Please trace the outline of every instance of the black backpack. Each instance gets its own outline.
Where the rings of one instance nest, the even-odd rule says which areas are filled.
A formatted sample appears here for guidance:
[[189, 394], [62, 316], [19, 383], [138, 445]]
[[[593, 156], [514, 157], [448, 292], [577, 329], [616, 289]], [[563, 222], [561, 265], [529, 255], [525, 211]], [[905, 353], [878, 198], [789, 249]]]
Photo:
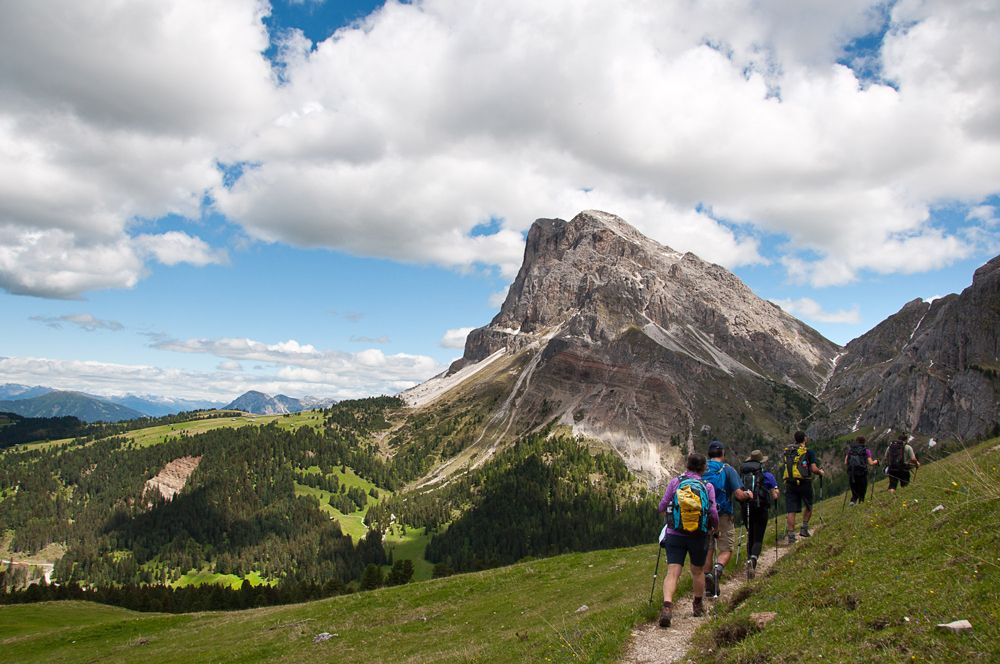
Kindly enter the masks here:
[[747, 461], [742, 464], [740, 472], [744, 490], [751, 491], [755, 497], [746, 503], [746, 504], [755, 508], [768, 508], [770, 501], [769, 491], [765, 489], [764, 478], [764, 470], [762, 464], [756, 461]]
[[887, 468], [889, 472], [908, 470], [908, 464], [904, 462], [905, 442], [897, 440], [890, 443], [887, 452]]
[[868, 471], [868, 459], [867, 450], [865, 446], [861, 444], [852, 444], [849, 449], [847, 457], [847, 461], [848, 473], [853, 477], [858, 477], [865, 476]]

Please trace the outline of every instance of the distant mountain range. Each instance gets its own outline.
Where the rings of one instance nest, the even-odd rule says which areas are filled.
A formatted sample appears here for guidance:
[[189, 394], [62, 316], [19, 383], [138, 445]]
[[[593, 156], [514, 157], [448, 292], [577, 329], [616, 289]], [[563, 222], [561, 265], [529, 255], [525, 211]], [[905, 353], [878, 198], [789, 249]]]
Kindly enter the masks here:
[[116, 422], [144, 417], [144, 414], [131, 408], [76, 392], [51, 391], [38, 396], [20, 399], [0, 401], [0, 412], [8, 412], [31, 418], [73, 416], [85, 422], [103, 421], [108, 422]]
[[324, 399], [308, 396], [298, 399], [279, 394], [274, 396], [252, 390], [245, 393], [227, 405], [225, 409], [239, 410], [254, 414], [260, 414], [267, 415], [293, 413], [316, 408], [330, 407], [336, 400]]
[[281, 414], [298, 412], [331, 405], [336, 401], [308, 396], [298, 399], [282, 395], [271, 396], [257, 391], [249, 391], [226, 406], [223, 402], [184, 399], [149, 395], [100, 396], [79, 392], [58, 390], [48, 387], [8, 383], [0, 385], [0, 412], [10, 412], [26, 417], [47, 417], [74, 416], [85, 422], [102, 421], [119, 421], [144, 417], [159, 417], [187, 411], [227, 408], [257, 414]]
[[50, 388], [39, 386], [28, 387], [24, 385], [8, 383], [0, 386], [0, 400], [15, 400], [28, 399], [46, 394], [55, 390]]

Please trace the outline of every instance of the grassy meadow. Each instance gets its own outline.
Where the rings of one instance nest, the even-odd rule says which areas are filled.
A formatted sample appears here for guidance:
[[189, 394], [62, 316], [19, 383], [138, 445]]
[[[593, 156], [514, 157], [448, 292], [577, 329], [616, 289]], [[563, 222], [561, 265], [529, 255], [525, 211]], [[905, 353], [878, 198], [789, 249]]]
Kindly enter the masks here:
[[[696, 634], [696, 647], [688, 654], [698, 662], [978, 662], [997, 661], [997, 643], [1000, 638], [1000, 505], [1000, 440], [995, 439], [920, 468], [910, 486], [890, 496], [885, 479], [876, 485], [873, 499], [857, 507], [845, 506], [842, 496], [820, 503], [811, 523], [824, 526], [811, 538], [796, 544], [796, 550], [779, 562], [772, 577], [754, 580], [737, 604], [730, 603]], [[967, 618], [974, 625], [970, 633], [954, 634], [937, 629], [936, 624]], [[752, 612], [776, 611], [778, 618], [759, 631], [750, 619]]]
[[[655, 619], [664, 567], [662, 560], [653, 603], [648, 602], [657, 547], [649, 545], [523, 561], [511, 566], [298, 604], [233, 612], [210, 612], [175, 615], [140, 613], [83, 602], [0, 606], [0, 648], [6, 660], [22, 662], [133, 661], [181, 662], [320, 661], [381, 662], [613, 662], [622, 655], [634, 624]], [[859, 507], [844, 507], [842, 495], [818, 504], [812, 524], [821, 526], [812, 538], [804, 539], [770, 571], [721, 604], [696, 633], [688, 658], [698, 662], [995, 662], [1000, 608], [1000, 440], [993, 440], [921, 468], [911, 485], [890, 497], [884, 480], [876, 485], [874, 499]], [[394, 529], [386, 538], [397, 560], [422, 551], [427, 535], [416, 529]], [[950, 634], [934, 625], [966, 618], [974, 625], [972, 633]], [[762, 629], [755, 626], [750, 614], [773, 610], [778, 617]], [[689, 577], [684, 574], [679, 594], [689, 594]], [[329, 640], [313, 642], [320, 633], [330, 633]], [[416, 578], [429, 577], [429, 565]]]

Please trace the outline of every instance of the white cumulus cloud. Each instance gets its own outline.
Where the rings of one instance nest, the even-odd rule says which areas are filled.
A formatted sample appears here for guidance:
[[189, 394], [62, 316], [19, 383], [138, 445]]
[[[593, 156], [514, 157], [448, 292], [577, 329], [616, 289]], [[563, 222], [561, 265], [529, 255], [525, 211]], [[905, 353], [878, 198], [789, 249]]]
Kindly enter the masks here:
[[828, 323], [857, 324], [861, 319], [859, 306], [855, 305], [848, 309], [843, 309], [835, 311], [825, 311], [820, 304], [811, 298], [805, 297], [794, 299], [776, 299], [770, 300], [788, 313], [809, 321]]
[[467, 336], [474, 328], [469, 327], [450, 329], [446, 331], [439, 342], [442, 347], [453, 349], [464, 349]]
[[[133, 223], [173, 214], [197, 219], [206, 200], [257, 239], [465, 269], [487, 264], [512, 279], [522, 258], [523, 234], [536, 217], [570, 217], [582, 209], [604, 209], [620, 215], [656, 240], [731, 268], [775, 259], [794, 278], [819, 286], [849, 283], [867, 274], [930, 271], [997, 246], [997, 231], [981, 210], [1000, 189], [1000, 69], [1000, 5], [975, 0], [658, 2], [611, 3], [594, 0], [425, 0], [413, 3], [390, 2], [366, 18], [313, 45], [300, 31], [268, 36], [263, 19], [269, 7], [259, 0], [141, 1], [93, 7], [68, 0], [7, 4], [0, 31], [0, 289], [49, 297], [73, 297], [92, 289], [134, 286], [151, 260], [173, 265], [185, 254], [196, 266], [225, 261], [224, 253], [189, 235], [134, 236]], [[880, 49], [860, 56], [880, 78], [867, 79], [839, 62], [851, 41], [880, 29], [888, 24]], [[968, 229], [940, 225], [932, 211], [944, 202], [969, 208]], [[242, 177], [224, 183], [218, 164], [246, 164]], [[261, 53], [278, 40], [280, 79]], [[774, 234], [781, 242], [765, 256], [762, 239]]]

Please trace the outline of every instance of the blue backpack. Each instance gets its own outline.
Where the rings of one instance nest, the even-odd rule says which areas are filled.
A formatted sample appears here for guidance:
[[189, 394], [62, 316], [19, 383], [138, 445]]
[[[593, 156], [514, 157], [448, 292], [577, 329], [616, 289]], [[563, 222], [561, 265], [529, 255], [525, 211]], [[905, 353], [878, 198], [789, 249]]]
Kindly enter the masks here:
[[671, 506], [672, 528], [678, 531], [691, 534], [708, 533], [708, 520], [710, 508], [710, 500], [706, 485], [699, 479], [687, 477], [681, 479], [674, 493]]
[[725, 470], [728, 464], [710, 459], [708, 463], [708, 468], [703, 475], [703, 480], [710, 483], [714, 486], [716, 503], [719, 513], [729, 514], [733, 512], [732, 505], [729, 498], [729, 494], [726, 488], [726, 474]]

